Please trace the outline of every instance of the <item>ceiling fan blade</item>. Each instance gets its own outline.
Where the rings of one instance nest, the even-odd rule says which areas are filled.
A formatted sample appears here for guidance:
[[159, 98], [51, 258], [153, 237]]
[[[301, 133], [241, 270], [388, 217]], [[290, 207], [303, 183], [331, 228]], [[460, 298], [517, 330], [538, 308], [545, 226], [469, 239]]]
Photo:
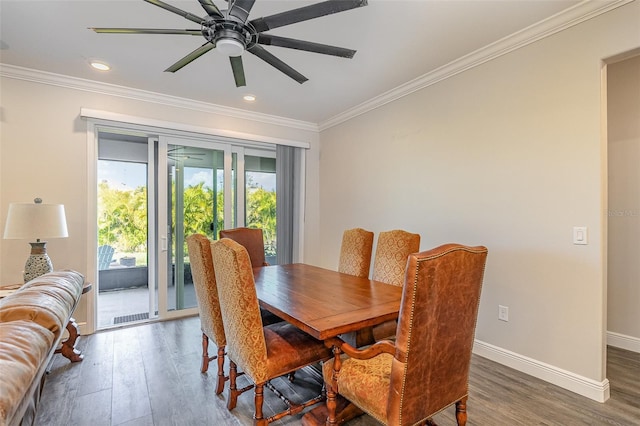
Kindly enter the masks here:
[[259, 34], [257, 41], [260, 44], [265, 45], [269, 45], [306, 51], [323, 54], [347, 58], [352, 58], [356, 52], [355, 50], [300, 40], [265, 34]]
[[301, 84], [308, 80], [307, 78], [279, 59], [267, 51], [259, 45], [257, 44], [246, 50], [268, 63], [296, 81]]
[[229, 15], [233, 16], [239, 19], [244, 23], [245, 23], [252, 8], [256, 0], [236, 0], [230, 2], [230, 6], [228, 10]]
[[175, 63], [165, 70], [165, 72], [175, 72], [201, 56], [205, 53], [211, 50], [215, 47], [212, 43], [207, 42], [201, 46], [190, 53]]
[[235, 81], [236, 87], [246, 86], [246, 83], [242, 59], [241, 55], [236, 57], [229, 57], [234, 77]]
[[156, 34], [189, 35], [197, 35], [202, 36], [202, 31], [193, 29], [160, 29], [138, 28], [88, 28], [98, 33], [121, 34]]
[[307, 20], [323, 16], [340, 12], [367, 5], [367, 0], [330, 0], [326, 1], [272, 15], [265, 17], [255, 19], [249, 22], [254, 27], [258, 33], [264, 32], [276, 28]]
[[200, 17], [168, 4], [163, 2], [159, 0], [143, 0], [149, 3], [155, 5], [173, 13], [177, 14], [200, 25], [203, 23], [204, 19]]
[[221, 12], [215, 5], [212, 1], [213, 0], [199, 0], [200, 3], [203, 8], [210, 17], [216, 17], [221, 18], [224, 16]]

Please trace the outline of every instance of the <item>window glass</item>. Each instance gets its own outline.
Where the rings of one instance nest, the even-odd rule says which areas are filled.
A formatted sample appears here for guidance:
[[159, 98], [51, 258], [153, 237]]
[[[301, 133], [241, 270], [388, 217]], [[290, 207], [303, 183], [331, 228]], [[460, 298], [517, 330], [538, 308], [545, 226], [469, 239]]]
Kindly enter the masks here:
[[247, 227], [263, 229], [266, 261], [271, 264], [275, 264], [277, 251], [276, 232], [276, 159], [271, 158], [245, 155], [245, 223]]

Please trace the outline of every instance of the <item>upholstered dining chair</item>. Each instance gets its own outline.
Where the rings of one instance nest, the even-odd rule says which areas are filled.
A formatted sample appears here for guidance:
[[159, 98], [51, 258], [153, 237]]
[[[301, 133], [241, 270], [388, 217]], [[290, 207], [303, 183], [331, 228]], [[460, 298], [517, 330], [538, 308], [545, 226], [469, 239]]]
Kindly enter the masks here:
[[238, 227], [240, 228], [227, 229], [219, 231], [219, 238], [229, 238], [239, 243], [245, 247], [249, 254], [251, 261], [252, 267], [268, 266], [269, 265], [266, 261], [264, 247], [264, 239], [262, 229], [256, 228]]
[[467, 420], [466, 407], [470, 362], [487, 251], [484, 246], [470, 247], [457, 244], [447, 244], [431, 250], [409, 255], [395, 341], [380, 341], [360, 351], [336, 338], [328, 341], [334, 345], [335, 358], [323, 364], [323, 375], [327, 389], [328, 424], [336, 424], [336, 395], [339, 394], [382, 423], [390, 425], [434, 424], [431, 417], [455, 403], [457, 425], [464, 426]]
[[[224, 372], [224, 363], [226, 339], [222, 321], [215, 275], [211, 252], [211, 241], [203, 234], [194, 234], [186, 238], [192, 274], [201, 324], [202, 336], [202, 355], [201, 372], [204, 373], [208, 371], [209, 362], [217, 359], [217, 378], [216, 394], [222, 393], [226, 379]], [[208, 347], [210, 338], [217, 347], [217, 355], [209, 358]]]
[[374, 233], [361, 228], [348, 229], [344, 231], [341, 246], [339, 261], [338, 272], [365, 278], [369, 276], [373, 243]]
[[[264, 242], [262, 229], [256, 228], [251, 228], [241, 227], [232, 229], [220, 230], [219, 235], [220, 239], [224, 238], [228, 238], [233, 240], [244, 246], [248, 253], [251, 260], [252, 267], [256, 267], [269, 266], [265, 259]], [[263, 325], [266, 325], [282, 321], [282, 319], [270, 312], [261, 308], [261, 313]]]
[[246, 249], [235, 241], [224, 238], [211, 244], [213, 262], [216, 266], [215, 272], [225, 333], [227, 337], [227, 351], [230, 364], [230, 388], [227, 406], [230, 411], [236, 406], [238, 396], [252, 386], [237, 390], [236, 376], [238, 367], [254, 382], [254, 401], [255, 405], [254, 424], [262, 426], [288, 415], [297, 414], [306, 407], [322, 401], [322, 394], [304, 403], [294, 404], [277, 391], [278, 396], [287, 404], [288, 409], [267, 418], [263, 416], [263, 393], [264, 387], [275, 390], [269, 381], [309, 365], [331, 358], [331, 351], [320, 341], [315, 339], [286, 321], [262, 327], [261, 318], [250, 259]]
[[[393, 230], [379, 233], [374, 260], [372, 279], [378, 281], [397, 286], [402, 286], [404, 281], [405, 269], [409, 254], [418, 252], [420, 244], [420, 235], [401, 230]], [[391, 337], [395, 331], [397, 323], [393, 320], [372, 327], [371, 339], [376, 340], [386, 339]], [[363, 342], [367, 343], [366, 338]]]
[[420, 240], [420, 235], [401, 230], [393, 230], [380, 233], [378, 239], [375, 253], [372, 279], [378, 281], [398, 286], [402, 286], [404, 280], [405, 270], [408, 254], [419, 252]]

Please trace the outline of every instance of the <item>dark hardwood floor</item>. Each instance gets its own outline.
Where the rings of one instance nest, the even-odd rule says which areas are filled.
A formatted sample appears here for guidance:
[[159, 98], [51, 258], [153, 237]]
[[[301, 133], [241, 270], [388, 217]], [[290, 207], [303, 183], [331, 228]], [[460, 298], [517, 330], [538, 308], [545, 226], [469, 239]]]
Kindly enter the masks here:
[[[86, 356], [83, 362], [71, 365], [64, 357], [56, 356], [46, 381], [36, 424], [49, 425], [252, 425], [253, 395], [251, 391], [239, 396], [237, 409], [228, 412], [225, 404], [226, 390], [220, 398], [215, 396], [215, 366], [206, 374], [199, 373], [201, 345], [199, 319], [193, 318], [154, 323], [102, 332], [82, 337], [78, 346]], [[598, 403], [478, 356], [473, 357], [470, 381], [470, 395], [468, 403], [469, 425], [620, 425], [629, 426], [640, 425], [640, 354], [610, 347], [608, 354], [608, 374], [611, 384], [611, 398], [605, 403]], [[279, 378], [275, 385], [291, 398], [305, 398], [320, 391], [321, 384], [313, 371], [297, 372], [294, 384]], [[265, 415], [270, 415], [283, 409], [283, 403], [270, 392], [265, 390]], [[455, 425], [452, 408], [433, 418], [440, 426]], [[350, 421], [349, 426], [361, 426], [378, 424], [366, 415]], [[276, 421], [274, 425], [300, 425], [300, 415]], [[247, 384], [247, 380], [241, 376], [239, 386]]]

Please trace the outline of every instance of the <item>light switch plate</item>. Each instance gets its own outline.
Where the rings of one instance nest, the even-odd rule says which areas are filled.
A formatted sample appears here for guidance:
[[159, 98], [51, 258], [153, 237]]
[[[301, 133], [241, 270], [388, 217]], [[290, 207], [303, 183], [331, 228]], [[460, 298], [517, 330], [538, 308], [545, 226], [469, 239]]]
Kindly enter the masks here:
[[579, 227], [575, 226], [577, 227], [573, 227], [573, 244], [578, 245], [587, 245], [588, 243], [588, 231], [587, 227]]

